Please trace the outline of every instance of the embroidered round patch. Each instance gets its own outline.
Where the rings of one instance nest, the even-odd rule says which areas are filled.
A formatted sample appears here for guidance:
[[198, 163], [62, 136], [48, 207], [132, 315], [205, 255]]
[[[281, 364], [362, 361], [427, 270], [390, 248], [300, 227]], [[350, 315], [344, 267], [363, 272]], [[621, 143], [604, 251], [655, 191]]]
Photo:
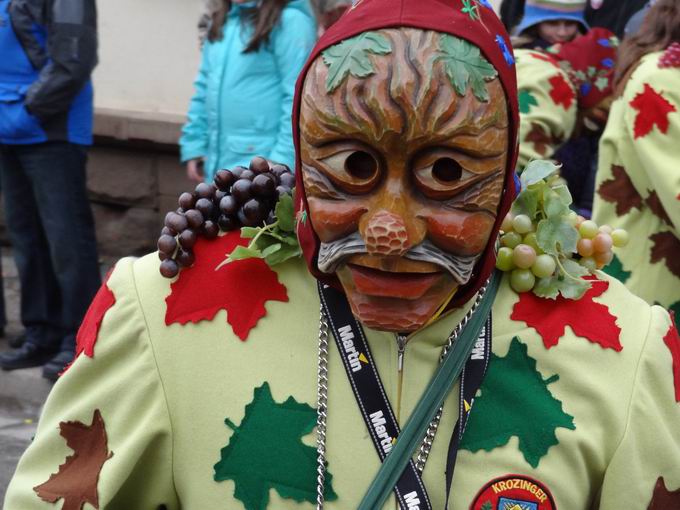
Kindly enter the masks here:
[[470, 510], [557, 510], [554, 500], [549, 490], [542, 483], [527, 476], [509, 474], [490, 481], [480, 490], [470, 506]]

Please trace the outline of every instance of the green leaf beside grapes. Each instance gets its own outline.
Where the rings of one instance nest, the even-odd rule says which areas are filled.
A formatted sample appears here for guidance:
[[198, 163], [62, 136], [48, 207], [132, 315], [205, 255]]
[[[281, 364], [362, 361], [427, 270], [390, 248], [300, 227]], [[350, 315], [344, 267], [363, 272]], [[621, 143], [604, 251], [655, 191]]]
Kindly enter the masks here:
[[539, 222], [536, 231], [536, 236], [539, 247], [546, 253], [556, 256], [572, 253], [576, 251], [576, 245], [579, 237], [578, 232], [575, 227], [570, 224], [567, 218], [558, 216], [544, 219]]
[[[510, 285], [517, 292], [533, 291], [540, 298], [555, 299], [559, 296], [569, 299], [580, 299], [590, 287], [591, 283], [583, 278], [606, 263], [612, 243], [618, 247], [625, 246], [628, 234], [622, 230], [604, 234], [594, 222], [581, 219], [570, 209], [572, 198], [565, 181], [558, 176], [559, 166], [549, 161], [536, 160], [529, 163], [521, 176], [522, 189], [512, 207], [512, 213], [503, 221], [501, 242], [502, 246], [498, 252], [496, 268], [510, 273]], [[581, 239], [585, 244], [581, 249]]]
[[233, 250], [226, 261], [228, 262], [250, 258], [261, 258], [271, 267], [292, 258], [301, 256], [302, 252], [295, 233], [295, 219], [293, 197], [286, 193], [278, 201], [275, 208], [275, 222], [261, 227], [241, 227], [241, 237], [252, 240], [247, 247], [240, 246]]
[[546, 179], [552, 175], [557, 173], [560, 167], [549, 160], [534, 160], [529, 162], [524, 170], [521, 174], [520, 179], [523, 189]]

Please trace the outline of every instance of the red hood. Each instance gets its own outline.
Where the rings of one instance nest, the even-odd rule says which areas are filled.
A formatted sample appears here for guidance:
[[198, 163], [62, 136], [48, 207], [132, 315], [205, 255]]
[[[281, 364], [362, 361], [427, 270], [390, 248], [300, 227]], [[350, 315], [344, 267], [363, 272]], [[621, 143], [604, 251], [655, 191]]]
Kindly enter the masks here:
[[[519, 122], [515, 68], [511, 54], [509, 37], [487, 0], [471, 0], [464, 2], [476, 7], [476, 20], [462, 10], [466, 7], [462, 0], [360, 0], [322, 36], [313, 50], [297, 81], [293, 115], [293, 130], [296, 154], [296, 211], [308, 211], [301, 171], [299, 125], [301, 94], [305, 76], [311, 64], [325, 49], [360, 33], [386, 28], [410, 27], [450, 34], [467, 40], [477, 46], [497, 71], [506, 95], [510, 120], [508, 135], [509, 150], [504, 190], [496, 221], [489, 243], [475, 268], [469, 283], [459, 290], [448, 307], [454, 308], [464, 303], [474, 295], [492, 272], [495, 265], [494, 245], [501, 222], [508, 211], [515, 195], [514, 173], [517, 156], [517, 133]], [[310, 272], [318, 279], [339, 289], [340, 283], [335, 276], [320, 272], [317, 266], [317, 259], [320, 242], [312, 228], [310, 221], [299, 221], [297, 228], [298, 238]]]

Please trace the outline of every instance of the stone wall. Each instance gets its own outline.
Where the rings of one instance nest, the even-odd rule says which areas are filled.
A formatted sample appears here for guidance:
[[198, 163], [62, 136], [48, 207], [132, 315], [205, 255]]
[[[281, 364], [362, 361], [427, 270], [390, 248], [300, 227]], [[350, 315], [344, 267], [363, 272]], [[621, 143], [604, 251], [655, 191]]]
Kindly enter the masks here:
[[184, 169], [179, 164], [177, 151], [166, 148], [142, 147], [128, 147], [100, 142], [91, 149], [88, 170], [88, 190], [95, 219], [97, 237], [100, 253], [107, 256], [118, 257], [128, 255], [138, 255], [155, 250], [155, 244], [166, 211], [177, 209], [177, 198], [180, 193], [193, 187], [186, 178]]

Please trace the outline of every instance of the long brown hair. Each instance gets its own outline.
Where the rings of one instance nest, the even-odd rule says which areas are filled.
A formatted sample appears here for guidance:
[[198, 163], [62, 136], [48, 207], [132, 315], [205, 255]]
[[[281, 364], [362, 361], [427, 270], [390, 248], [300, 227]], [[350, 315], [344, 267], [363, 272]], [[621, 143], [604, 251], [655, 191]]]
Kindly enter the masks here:
[[[245, 10], [244, 23], [250, 25], [253, 29], [253, 34], [242, 53], [257, 52], [262, 44], [266, 44], [269, 40], [270, 34], [281, 18], [281, 13], [290, 0], [261, 0], [260, 6]], [[210, 27], [208, 34], [208, 39], [211, 43], [223, 39], [223, 27], [232, 4], [232, 0], [223, 0], [215, 12], [213, 12]]]
[[617, 94], [621, 93], [626, 82], [642, 57], [650, 53], [663, 50], [674, 42], [680, 42], [680, 0], [658, 0], [648, 11], [638, 32], [634, 35], [625, 39], [620, 47], [614, 77], [614, 87]]

